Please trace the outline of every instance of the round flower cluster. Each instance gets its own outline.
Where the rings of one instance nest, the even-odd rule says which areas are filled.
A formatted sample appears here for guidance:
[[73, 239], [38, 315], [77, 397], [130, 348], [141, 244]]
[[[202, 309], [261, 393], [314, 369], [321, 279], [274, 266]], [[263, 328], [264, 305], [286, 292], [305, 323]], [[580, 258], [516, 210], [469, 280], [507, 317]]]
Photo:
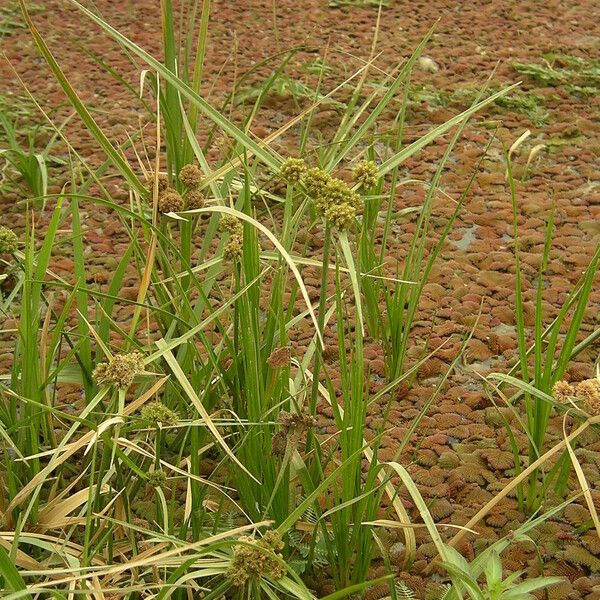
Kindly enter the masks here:
[[179, 421], [179, 416], [172, 410], [160, 402], [156, 401], [148, 404], [143, 407], [141, 411], [141, 418], [159, 427], [166, 426], [175, 426]]
[[97, 365], [92, 374], [92, 376], [98, 385], [104, 385], [115, 386], [119, 388], [126, 388], [130, 386], [137, 375], [144, 372], [144, 363], [142, 353], [134, 352], [114, 356], [107, 362], [103, 362]]
[[14, 254], [18, 247], [18, 238], [16, 234], [10, 229], [4, 226], [0, 226], [0, 254]]
[[193, 210], [201, 208], [203, 207], [205, 198], [202, 192], [198, 189], [202, 182], [202, 173], [198, 166], [192, 164], [188, 164], [181, 169], [179, 175], [179, 179], [183, 185], [187, 188], [185, 195], [185, 210]]
[[587, 379], [576, 384], [575, 391], [575, 395], [583, 401], [591, 414], [595, 416], [600, 414], [600, 381], [596, 379]]
[[332, 177], [323, 170], [317, 168], [307, 169], [302, 179], [307, 191], [312, 198], [317, 213], [323, 215], [328, 222], [337, 229], [344, 230], [351, 226], [354, 222], [356, 214], [362, 203], [361, 196], [340, 179]]
[[243, 226], [239, 219], [232, 215], [226, 214], [221, 216], [220, 223], [220, 229], [224, 232], [229, 233], [230, 237], [228, 242], [223, 249], [223, 260], [230, 262], [236, 262], [241, 258], [243, 250]]
[[374, 187], [377, 183], [378, 179], [378, 169], [376, 163], [372, 161], [363, 161], [353, 169], [353, 178], [356, 183], [367, 189]]
[[288, 158], [281, 167], [280, 172], [281, 177], [291, 183], [297, 183], [306, 171], [306, 166], [303, 159]]
[[165, 485], [167, 478], [165, 471], [161, 470], [155, 470], [148, 473], [147, 476], [149, 485], [156, 488], [158, 487], [162, 487]]
[[171, 212], [179, 212], [183, 210], [184, 206], [184, 202], [180, 194], [173, 188], [167, 188], [163, 192], [159, 192], [158, 201], [158, 210], [163, 214]]
[[187, 188], [195, 188], [199, 187], [202, 181], [202, 172], [196, 165], [192, 164], [187, 164], [180, 170], [179, 174], [179, 178], [182, 184]]
[[268, 531], [262, 538], [258, 539], [247, 536], [240, 537], [238, 541], [245, 542], [234, 547], [232, 559], [226, 574], [235, 586], [242, 587], [252, 580], [258, 580], [264, 576], [272, 580], [280, 580], [286, 575], [286, 567], [279, 561], [283, 559], [281, 552], [284, 546], [279, 534], [274, 531]]
[[329, 174], [323, 170], [317, 167], [314, 167], [306, 170], [302, 178], [302, 181], [308, 193], [311, 197], [316, 198], [321, 195], [331, 178]]
[[553, 388], [553, 395], [558, 402], [564, 403], [569, 402], [571, 398], [579, 400], [583, 403], [585, 410], [594, 416], [600, 415], [600, 380], [596, 379], [588, 379], [573, 385], [563, 380], [556, 382]]
[[272, 450], [274, 454], [280, 456], [284, 455], [289, 444], [294, 449], [299, 442], [301, 435], [309, 429], [315, 427], [317, 422], [314, 416], [302, 413], [289, 413], [282, 410], [279, 414], [279, 422], [282, 428], [272, 438]]
[[[157, 177], [158, 189], [157, 204], [159, 212], [163, 214], [171, 212], [178, 212], [183, 210], [184, 202], [177, 190], [169, 186], [169, 180], [166, 174], [159, 174]], [[154, 176], [150, 176], [147, 181], [150, 193], [150, 197], [153, 197], [154, 189]]]

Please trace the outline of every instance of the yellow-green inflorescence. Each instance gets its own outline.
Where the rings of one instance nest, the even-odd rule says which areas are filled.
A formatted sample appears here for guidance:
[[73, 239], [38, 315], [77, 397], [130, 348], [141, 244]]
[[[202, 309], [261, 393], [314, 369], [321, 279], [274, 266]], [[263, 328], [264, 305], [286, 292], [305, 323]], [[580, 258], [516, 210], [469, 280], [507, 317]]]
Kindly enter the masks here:
[[268, 531], [262, 538], [258, 539], [246, 536], [239, 538], [242, 543], [234, 547], [232, 559], [226, 574], [236, 587], [243, 587], [250, 581], [266, 577], [272, 580], [282, 579], [286, 573], [286, 567], [272, 555], [280, 559], [284, 559], [281, 553], [284, 545], [278, 533], [274, 531]]
[[4, 226], [0, 226], [0, 254], [14, 254], [18, 247], [18, 238], [16, 234], [10, 229]]
[[144, 364], [142, 354], [134, 351], [129, 353], [116, 355], [107, 362], [103, 362], [97, 365], [92, 375], [98, 385], [103, 385], [114, 386], [120, 388], [127, 388], [132, 384], [135, 377], [144, 372]]
[[166, 484], [167, 477], [166, 473], [162, 470], [156, 470], [148, 473], [147, 476], [149, 485], [153, 487], [162, 487]]
[[302, 181], [308, 193], [313, 199], [318, 197], [321, 195], [331, 178], [329, 174], [323, 170], [317, 167], [313, 167], [306, 170], [302, 178]]
[[179, 421], [179, 417], [176, 412], [175, 412], [160, 402], [156, 401], [144, 406], [141, 411], [141, 415], [142, 419], [149, 422], [154, 426], [158, 427], [167, 426], [175, 426]]
[[378, 169], [376, 163], [372, 161], [363, 161], [356, 166], [353, 170], [353, 177], [354, 181], [365, 189], [369, 189], [375, 186], [378, 181]]
[[297, 183], [306, 172], [307, 170], [304, 159], [288, 158], [283, 164], [280, 170], [281, 177], [291, 183]]
[[[332, 177], [321, 171], [320, 173], [314, 172], [305, 181], [306, 188], [312, 196], [316, 211], [320, 214], [334, 227], [340, 230], [348, 229], [354, 222], [356, 214], [362, 203], [361, 196], [340, 179]], [[326, 180], [322, 175], [326, 175]]]
[[241, 258], [243, 251], [243, 225], [239, 219], [232, 215], [225, 214], [221, 216], [220, 223], [220, 229], [224, 232], [229, 233], [230, 237], [227, 243], [223, 249], [223, 260], [230, 262], [236, 262]]

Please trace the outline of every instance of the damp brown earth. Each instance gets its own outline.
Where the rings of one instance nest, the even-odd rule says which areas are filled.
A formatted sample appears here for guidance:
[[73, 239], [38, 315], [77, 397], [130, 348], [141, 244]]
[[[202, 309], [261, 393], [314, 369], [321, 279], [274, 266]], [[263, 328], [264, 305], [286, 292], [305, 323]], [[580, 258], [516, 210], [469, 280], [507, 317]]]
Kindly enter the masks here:
[[[494, 106], [469, 123], [441, 180], [444, 195], [435, 202], [434, 217], [444, 223], [466, 183], [492, 136], [494, 140], [421, 298], [410, 355], [416, 361], [427, 349], [442, 348], [422, 365], [410, 389], [404, 389], [392, 406], [380, 458], [391, 459], [405, 439], [411, 422], [445, 376], [467, 335], [473, 331], [467, 350], [449, 376], [401, 456], [439, 523], [462, 525], [509, 482], [515, 471], [511, 446], [503, 421], [482, 383], [482, 375], [511, 368], [517, 357], [514, 280], [515, 270], [511, 201], [505, 174], [504, 152], [528, 129], [532, 133], [515, 155], [520, 234], [523, 245], [525, 320], [533, 325], [536, 280], [550, 208], [555, 205], [555, 234], [546, 275], [543, 314], [547, 323], [555, 316], [598, 245], [600, 229], [600, 95], [582, 95], [563, 86], [548, 86], [516, 71], [513, 63], [542, 64], [546, 53], [596, 58], [600, 50], [600, 9], [594, 0], [497, 2], [391, 1], [381, 14], [376, 64], [383, 74], [410, 55], [432, 25], [438, 23], [412, 81], [421, 91], [410, 104], [405, 141], [413, 140], [468, 105], [466, 98], [484, 85], [492, 72], [495, 87], [522, 80], [521, 89], [536, 96], [538, 107]], [[376, 7], [331, 8], [326, 1], [245, 2], [213, 1], [204, 94], [218, 107], [239, 77], [257, 62], [286, 49], [297, 47], [287, 74], [304, 79], [312, 62], [325, 55], [336, 84], [352, 74], [369, 56], [377, 21]], [[121, 142], [141, 128], [150, 128], [149, 119], [136, 95], [82, 52], [82, 47], [100, 56], [136, 91], [141, 69], [66, 2], [48, 1], [32, 16], [66, 74], [112, 138]], [[563, 584], [548, 591], [548, 598], [600, 599], [600, 541], [589, 524], [587, 508], [577, 502], [535, 530], [532, 543], [517, 544], [503, 559], [506, 569], [566, 576]], [[28, 31], [16, 27], [1, 41], [9, 62], [0, 61], [0, 94], [23, 95], [15, 71], [44, 108], [60, 120], [69, 116], [62, 91], [39, 56]], [[94, 285], [104, 287], [129, 241], [113, 214], [83, 207], [86, 244]], [[115, 2], [100, 0], [95, 5], [110, 23], [152, 54], [159, 55], [161, 43], [158, 3], [147, 0]], [[421, 205], [426, 190], [413, 180], [429, 181], [449, 139], [441, 138], [405, 163], [396, 199], [398, 208]], [[509, 494], [459, 547], [468, 558], [525, 520], [515, 496]], [[252, 131], [259, 139], [275, 131], [299, 109], [288, 97], [271, 97]], [[417, 560], [410, 574], [399, 574], [411, 588], [421, 590], [430, 560], [437, 553], [424, 529], [417, 529]], [[597, 435], [591, 433], [576, 450], [589, 482], [600, 481], [600, 445]], [[73, 118], [66, 126], [69, 138], [85, 159], [98, 164], [104, 156], [80, 122]], [[25, 220], [24, 204], [17, 191], [0, 196], [4, 224], [23, 232]], [[590, 377], [600, 350], [598, 343], [579, 355], [568, 370], [573, 382]], [[397, 259], [404, 257], [415, 225], [408, 219], [397, 224], [388, 252]], [[372, 342], [364, 352], [375, 390], [383, 379], [382, 347]], [[11, 314], [4, 320], [0, 362], [5, 372], [11, 361], [15, 321]], [[595, 286], [581, 333], [584, 337], [599, 326], [600, 289]], [[383, 535], [393, 563], [400, 569], [403, 559], [402, 531], [392, 529]], [[73, 281], [74, 258], [58, 246], [52, 270]], [[340, 118], [333, 105], [315, 115], [324, 139]], [[313, 335], [308, 325], [294, 331], [294, 352], [301, 354]], [[133, 266], [121, 294], [124, 300], [135, 300], [139, 281]], [[311, 297], [319, 295], [319, 271], [308, 268], [302, 271]], [[501, 409], [513, 425], [521, 452], [527, 454], [527, 438], [510, 410]], [[318, 256], [323, 240], [315, 230], [300, 240]], [[115, 179], [106, 182], [116, 201], [127, 202], [127, 190]], [[296, 153], [292, 135], [274, 144], [281, 155]], [[51, 173], [51, 191], [59, 192], [65, 177], [58, 164]], [[42, 232], [52, 206], [34, 210], [36, 227]], [[382, 409], [374, 405], [367, 419], [375, 430], [383, 417]], [[551, 423], [549, 443], [562, 437], [562, 418]], [[377, 125], [383, 140], [394, 124], [383, 116]], [[387, 585], [369, 591], [369, 599], [389, 595]], [[132, 315], [125, 302], [116, 317], [124, 324]], [[321, 407], [321, 427], [328, 428], [331, 415], [326, 407]], [[271, 67], [256, 70], [254, 82], [269, 74]], [[375, 145], [381, 160], [387, 154], [386, 144]], [[533, 147], [544, 146], [526, 168]], [[314, 582], [321, 594], [328, 591], [326, 583]], [[335, 334], [330, 329], [326, 342], [335, 345]], [[337, 364], [327, 362], [335, 382]], [[401, 495], [408, 509], [413, 509], [409, 496]]]

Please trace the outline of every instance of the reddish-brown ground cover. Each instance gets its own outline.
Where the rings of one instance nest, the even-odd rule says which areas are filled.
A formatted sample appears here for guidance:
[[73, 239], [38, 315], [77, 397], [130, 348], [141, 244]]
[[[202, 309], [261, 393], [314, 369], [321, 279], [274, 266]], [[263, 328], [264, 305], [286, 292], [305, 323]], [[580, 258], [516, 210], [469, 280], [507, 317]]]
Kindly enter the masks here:
[[[467, 353], [424, 419], [403, 458], [438, 521], [461, 525], [510, 480], [514, 467], [507, 434], [477, 375], [505, 369], [515, 361], [517, 344], [514, 323], [514, 262], [511, 207], [502, 153], [528, 128], [533, 132], [516, 161], [520, 176], [530, 149], [541, 142], [547, 145], [534, 161], [532, 171], [517, 188], [524, 262], [526, 323], [533, 325], [536, 270], [540, 263], [546, 222], [552, 202], [556, 202], [556, 232], [546, 278], [544, 317], [549, 321], [581, 274], [598, 243], [600, 207], [600, 105], [598, 95], [581, 96], [563, 87], [545, 87], [525, 77], [522, 88], [536, 93], [548, 121], [535, 125], [525, 113], [494, 106], [468, 126], [441, 181], [444, 192], [457, 199], [491, 135], [498, 135], [421, 298], [413, 355], [421, 354], [426, 337], [431, 348], [449, 340], [440, 352], [423, 366], [412, 389], [393, 404], [382, 458], [392, 458], [409, 424], [455, 356], [464, 335], [474, 325], [480, 305], [483, 311]], [[414, 80], [426, 90], [411, 106], [407, 123], [407, 140], [414, 139], [467, 105], [459, 96], [479, 88], [497, 64], [494, 83], [511, 83], [521, 78], [508, 61], [540, 63], [545, 52], [596, 58], [600, 50], [599, 9], [595, 1], [508, 2], [392, 1], [382, 14], [377, 67], [387, 71], [409, 55], [436, 20], [440, 19], [426, 53], [438, 68], [417, 70]], [[352, 73], [369, 54], [378, 10], [371, 8], [333, 9], [324, 0], [280, 1], [273, 3], [249, 0], [242, 2], [214, 1], [207, 60], [206, 93], [219, 105], [237, 77], [258, 60], [298, 44], [306, 47], [292, 59], [289, 75], [306, 76], [304, 65], [326, 52], [326, 60], [335, 67], [335, 82]], [[94, 116], [119, 141], [148, 119], [137, 99], [83, 54], [75, 42], [100, 56], [136, 88], [140, 76], [116, 46], [65, 2], [51, 0], [33, 18], [77, 90], [97, 111]], [[578, 529], [590, 519], [585, 509], [573, 504], [560, 519], [547, 521], [536, 534], [540, 555], [530, 543], [516, 546], [505, 558], [506, 568], [565, 575], [568, 579], [549, 597], [600, 599], [600, 543], [594, 530]], [[62, 104], [66, 99], [23, 28], [2, 40], [8, 59], [46, 111]], [[160, 16], [156, 1], [100, 1], [96, 5], [113, 25], [155, 55], [160, 49]], [[84, 208], [89, 265], [108, 275], [128, 243], [126, 237], [110, 214]], [[514, 497], [509, 497], [478, 527], [479, 537], [470, 536], [460, 549], [468, 556], [524, 522]], [[252, 131], [260, 138], [280, 127], [296, 110], [290, 99], [273, 98]], [[404, 178], [428, 180], [447, 140], [443, 138], [403, 165]], [[600, 444], [592, 435], [577, 450], [591, 485], [600, 480]], [[98, 162], [103, 155], [80, 123], [73, 121], [67, 128], [82, 156]], [[25, 213], [18, 194], [8, 193], [1, 197], [4, 224], [21, 230]], [[420, 544], [414, 573], [404, 579], [420, 590], [420, 575], [435, 551], [424, 530], [416, 530]], [[598, 345], [579, 356], [568, 371], [573, 382], [590, 377], [600, 349]], [[407, 221], [395, 229], [390, 255], [403, 257], [414, 227]], [[581, 335], [599, 327], [600, 291], [596, 285]], [[419, 205], [425, 194], [421, 185], [399, 187], [398, 205]], [[0, 93], [21, 93], [7, 62], [0, 61]], [[365, 356], [374, 375], [384, 375], [380, 346], [370, 344]], [[73, 272], [72, 258], [58, 247], [54, 270], [69, 279]], [[393, 560], [401, 565], [402, 533], [391, 531], [386, 536]], [[337, 115], [332, 107], [318, 113], [317, 124], [324, 133], [335, 126]], [[132, 300], [137, 292], [137, 276], [133, 268], [122, 296]], [[441, 223], [452, 207], [441, 198], [433, 212]], [[304, 271], [310, 293], [318, 295], [316, 272]], [[0, 359], [6, 366], [10, 359], [12, 340], [4, 339]], [[432, 96], [432, 90], [456, 92], [448, 104]], [[295, 343], [300, 352], [312, 332], [297, 332]], [[113, 182], [114, 199], [125, 200], [128, 193]], [[562, 420], [556, 419], [549, 440], [561, 436]], [[117, 318], [126, 323], [132, 309], [124, 305]], [[284, 140], [276, 148], [283, 154], [295, 152]], [[321, 239], [308, 233], [310, 245], [318, 251]], [[528, 441], [521, 431], [516, 437], [525, 452]], [[381, 417], [375, 407], [368, 419], [375, 425]], [[392, 125], [382, 120], [378, 127], [385, 132]], [[59, 191], [61, 181], [53, 179], [52, 191]], [[2, 328], [10, 329], [14, 322], [8, 319]], [[37, 213], [41, 229], [45, 218]]]

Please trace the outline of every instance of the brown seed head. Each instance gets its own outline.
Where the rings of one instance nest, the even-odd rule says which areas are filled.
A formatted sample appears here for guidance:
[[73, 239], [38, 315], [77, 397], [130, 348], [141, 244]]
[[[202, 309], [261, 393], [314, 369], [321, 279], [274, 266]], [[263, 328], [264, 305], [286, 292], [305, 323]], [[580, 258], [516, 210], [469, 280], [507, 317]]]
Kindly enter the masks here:
[[188, 188], [196, 188], [201, 184], [202, 180], [202, 173], [200, 169], [194, 164], [188, 164], [183, 167], [180, 171], [179, 176], [180, 181]]
[[596, 379], [590, 379], [577, 383], [575, 389], [575, 395], [583, 401], [592, 415], [600, 415], [600, 382]]
[[166, 191], [159, 195], [158, 202], [158, 209], [160, 213], [178, 212], [182, 211], [184, 207], [184, 202], [180, 194], [171, 188], [168, 188]]
[[574, 389], [571, 384], [564, 380], [561, 380], [556, 382], [553, 388], [553, 395], [557, 402], [562, 403], [568, 402], [569, 397], [574, 396]]
[[185, 198], [185, 202], [186, 210], [193, 210], [201, 208], [204, 206], [205, 198], [203, 193], [199, 191], [195, 190], [191, 190], [186, 193]]

